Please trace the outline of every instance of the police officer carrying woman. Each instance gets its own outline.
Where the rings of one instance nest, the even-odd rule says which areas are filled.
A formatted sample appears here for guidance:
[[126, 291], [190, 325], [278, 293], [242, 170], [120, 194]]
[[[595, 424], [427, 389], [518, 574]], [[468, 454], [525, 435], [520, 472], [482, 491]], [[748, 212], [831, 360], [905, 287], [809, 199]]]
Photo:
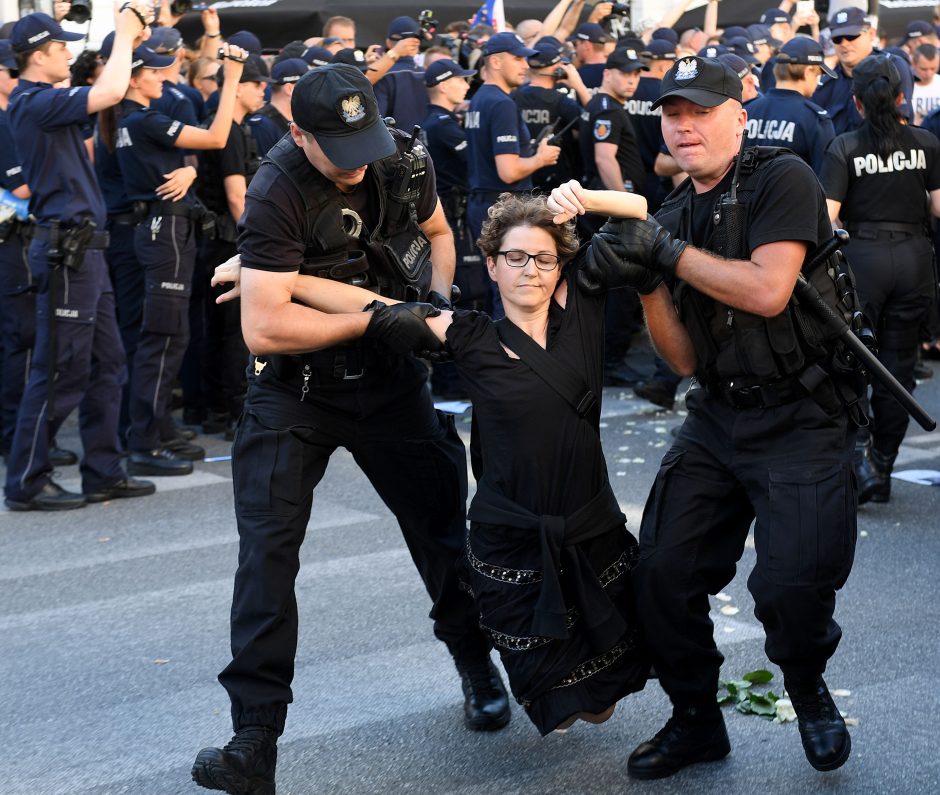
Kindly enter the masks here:
[[[172, 435], [169, 407], [170, 396], [188, 341], [188, 303], [196, 252], [196, 222], [202, 211], [190, 189], [196, 177], [195, 167], [184, 168], [184, 149], [211, 149], [224, 147], [230, 130], [237, 86], [243, 68], [245, 53], [237, 47], [226, 46], [223, 68], [226, 79], [215, 120], [208, 129], [183, 124], [149, 107], [163, 92], [162, 70], [174, 64], [173, 57], [161, 56], [144, 46], [135, 49], [129, 87], [117, 114], [106, 112], [100, 121], [102, 139], [116, 152], [127, 195], [139, 220], [134, 231], [134, 251], [144, 273], [143, 321], [131, 372], [129, 391], [130, 426], [128, 430], [129, 471], [136, 474], [180, 475], [192, 472], [191, 458], [201, 458], [204, 451], [195, 445], [166, 447], [160, 441]], [[167, 177], [176, 172], [169, 184]]]
[[[860, 129], [837, 136], [827, 150], [820, 175], [832, 221], [840, 220], [852, 237], [845, 251], [855, 274], [862, 308], [877, 334], [879, 359], [908, 390], [915, 388], [914, 371], [920, 328], [925, 324], [934, 295], [932, 249], [929, 233], [929, 214], [940, 215], [940, 142], [929, 132], [903, 124], [899, 106], [903, 100], [900, 74], [887, 55], [872, 55], [861, 61], [852, 72], [852, 85], [855, 106], [864, 119]], [[890, 496], [890, 474], [909, 421], [905, 411], [879, 382], [873, 383], [870, 401], [870, 438], [860, 442], [855, 457], [860, 501], [887, 502]]]

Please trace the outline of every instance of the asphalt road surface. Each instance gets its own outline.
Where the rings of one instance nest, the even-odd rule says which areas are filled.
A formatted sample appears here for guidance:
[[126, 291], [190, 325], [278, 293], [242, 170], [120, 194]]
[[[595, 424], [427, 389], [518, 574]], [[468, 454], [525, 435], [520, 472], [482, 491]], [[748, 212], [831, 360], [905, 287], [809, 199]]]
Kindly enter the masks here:
[[[392, 518], [346, 452], [337, 453], [316, 496], [297, 587], [302, 622], [293, 703], [279, 748], [278, 793], [384, 793], [486, 795], [493, 793], [922, 793], [940, 793], [940, 663], [938, 573], [940, 566], [940, 488], [895, 481], [891, 503], [861, 508], [855, 571], [839, 598], [837, 616], [845, 635], [826, 676], [831, 688], [849, 691], [837, 701], [853, 722], [853, 755], [841, 771], [817, 774], [805, 761], [795, 723], [777, 724], [729, 710], [725, 715], [734, 751], [725, 761], [694, 767], [659, 783], [632, 782], [625, 774], [629, 751], [660, 728], [668, 715], [667, 701], [655, 682], [622, 702], [610, 722], [541, 739], [517, 705], [508, 729], [479, 735], [463, 729], [459, 681], [444, 647], [432, 637], [428, 601]], [[227, 696], [214, 678], [228, 660], [228, 618], [237, 551], [229, 461], [200, 462], [192, 476], [158, 479], [158, 495], [56, 514], [0, 512], [0, 745], [4, 761], [0, 795], [179, 795], [203, 792], [188, 777], [194, 755], [202, 746], [223, 744], [230, 736]], [[635, 533], [647, 490], [684, 411], [659, 412], [626, 390], [605, 390], [603, 433], [613, 487]], [[726, 659], [722, 675], [731, 680], [755, 668], [770, 667], [779, 693], [781, 673], [768, 664], [745, 581], [755, 554], [749, 543], [734, 580], [713, 603], [716, 637]], [[940, 436], [911, 427], [896, 468], [940, 470]], [[919, 386], [916, 394], [934, 416], [940, 416], [940, 366], [936, 378]], [[227, 457], [229, 446], [218, 437], [201, 437], [211, 456]], [[62, 483], [77, 487], [77, 467], [60, 472]], [[71, 425], [59, 437], [64, 446], [79, 447]], [[467, 439], [469, 413], [458, 424]]]

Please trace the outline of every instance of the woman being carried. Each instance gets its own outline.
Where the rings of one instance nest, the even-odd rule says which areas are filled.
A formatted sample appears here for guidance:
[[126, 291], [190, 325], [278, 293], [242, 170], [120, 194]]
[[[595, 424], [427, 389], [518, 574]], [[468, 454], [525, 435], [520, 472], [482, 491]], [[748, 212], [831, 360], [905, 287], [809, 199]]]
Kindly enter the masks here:
[[[618, 699], [643, 688], [650, 666], [638, 633], [629, 574], [638, 556], [636, 539], [625, 528], [625, 518], [610, 487], [599, 432], [599, 397], [602, 390], [604, 290], [577, 290], [578, 244], [571, 222], [555, 223], [547, 198], [505, 195], [491, 208], [478, 243], [502, 297], [507, 319], [496, 323], [479, 311], [446, 311], [426, 321], [453, 358], [474, 407], [474, 422], [479, 436], [477, 490], [470, 507], [466, 570], [484, 628], [501, 655], [514, 695], [543, 735], [581, 719], [597, 723], [609, 718]], [[326, 312], [358, 312], [377, 296], [372, 293], [334, 281], [299, 275], [293, 291], [294, 299]], [[646, 204], [640, 197], [578, 188], [578, 197], [588, 210], [643, 217]], [[218, 269], [214, 282], [232, 281], [232, 265]], [[548, 371], [538, 360], [548, 355]]]

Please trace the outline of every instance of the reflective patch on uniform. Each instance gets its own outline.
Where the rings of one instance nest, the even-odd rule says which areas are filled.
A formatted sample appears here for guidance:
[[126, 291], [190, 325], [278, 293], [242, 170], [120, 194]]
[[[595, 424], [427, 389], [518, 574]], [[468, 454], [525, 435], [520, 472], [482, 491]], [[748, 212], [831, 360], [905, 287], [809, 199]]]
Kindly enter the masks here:
[[610, 120], [596, 120], [594, 127], [594, 138], [598, 141], [604, 141], [611, 135], [612, 127]]
[[462, 150], [467, 148], [468, 144], [465, 140], [454, 147], [455, 151], [462, 151]]

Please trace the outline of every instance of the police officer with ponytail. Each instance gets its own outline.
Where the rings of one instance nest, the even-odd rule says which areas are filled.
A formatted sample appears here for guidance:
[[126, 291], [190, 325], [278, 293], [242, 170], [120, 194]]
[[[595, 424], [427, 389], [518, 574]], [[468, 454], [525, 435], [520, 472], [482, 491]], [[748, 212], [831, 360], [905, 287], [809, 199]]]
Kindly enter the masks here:
[[[196, 246], [196, 229], [202, 213], [190, 189], [196, 176], [195, 168], [183, 168], [184, 149], [207, 149], [224, 147], [229, 134], [236, 87], [233, 81], [223, 87], [215, 120], [208, 130], [183, 123], [150, 108], [150, 102], [159, 98], [164, 90], [163, 70], [175, 64], [173, 56], [160, 56], [145, 46], [135, 49], [129, 88], [119, 110], [120, 119], [112, 136], [128, 200], [132, 202], [138, 221], [134, 231], [134, 251], [144, 273], [143, 320], [133, 364], [129, 393], [128, 468], [132, 474], [183, 475], [192, 472], [192, 459], [200, 459], [204, 452], [198, 445], [176, 443], [172, 448], [160, 443], [172, 421], [170, 417], [170, 397], [189, 338], [188, 313]], [[242, 74], [244, 53], [237, 48], [226, 47], [223, 71], [234, 81]], [[167, 185], [167, 176], [176, 170], [177, 178]]]
[[[231, 616], [232, 660], [218, 677], [230, 696], [235, 737], [224, 748], [206, 748], [198, 754], [192, 773], [201, 786], [233, 792], [274, 792], [277, 740], [285, 728], [299, 627], [294, 582], [316, 488], [336, 448], [347, 448], [398, 521], [410, 552], [433, 603], [434, 633], [448, 647], [463, 682], [465, 724], [472, 730], [498, 730], [510, 721], [509, 703], [470, 597], [459, 585], [456, 567], [465, 547], [466, 456], [452, 419], [435, 411], [426, 385], [427, 369], [410, 351], [438, 345], [423, 319], [436, 311], [426, 300], [448, 308], [455, 263], [453, 238], [436, 192], [433, 163], [413, 136], [385, 127], [370, 84], [359, 68], [345, 64], [329, 64], [306, 73], [293, 89], [291, 134], [272, 148], [249, 186], [240, 228], [242, 330], [252, 355], [249, 391], [233, 445], [233, 474], [240, 549]], [[362, 312], [328, 315], [290, 301], [297, 272], [364, 286], [377, 296]], [[350, 586], [367, 588], [378, 571], [350, 581]], [[388, 308], [382, 297], [406, 301]]]
[[[930, 216], [940, 215], [940, 144], [930, 132], [903, 124], [899, 108], [903, 99], [900, 74], [887, 55], [872, 55], [861, 61], [852, 72], [852, 87], [855, 107], [863, 119], [861, 128], [834, 138], [826, 153], [820, 177], [825, 189], [831, 218], [847, 229], [852, 239], [845, 251], [855, 275], [863, 309], [876, 334], [879, 359], [903, 386], [913, 391], [917, 348], [935, 295]], [[872, 385], [870, 404], [870, 428], [855, 454], [860, 501], [888, 502], [890, 495], [891, 472], [908, 424], [908, 415], [878, 381]]]
[[836, 594], [851, 570], [856, 531], [854, 478], [852, 474], [854, 379], [793, 299], [794, 284], [802, 270], [835, 310], [841, 300], [827, 266], [809, 269], [810, 252], [832, 236], [825, 199], [811, 167], [785, 149], [753, 147], [738, 155], [747, 117], [742, 105], [742, 84], [734, 69], [718, 60], [690, 56], [677, 61], [663, 79], [659, 99], [665, 144], [688, 179], [665, 200], [654, 218], [611, 222], [592, 240], [586, 287], [632, 285], [640, 292], [649, 329], [658, 351], [677, 373], [696, 376], [687, 398], [689, 414], [662, 463], [646, 504], [640, 530], [640, 560], [633, 574], [638, 608], [660, 683], [673, 703], [673, 715], [660, 732], [633, 752], [627, 765], [630, 776], [646, 779], [668, 776], [690, 764], [721, 759], [731, 750], [716, 696], [722, 656], [716, 648], [707, 598], [730, 583], [753, 521], [756, 560], [747, 582], [766, 635], [765, 653], [781, 670], [797, 715], [805, 755], [816, 770], [833, 770], [846, 762], [851, 746], [849, 734], [821, 676], [842, 635], [833, 617]]

